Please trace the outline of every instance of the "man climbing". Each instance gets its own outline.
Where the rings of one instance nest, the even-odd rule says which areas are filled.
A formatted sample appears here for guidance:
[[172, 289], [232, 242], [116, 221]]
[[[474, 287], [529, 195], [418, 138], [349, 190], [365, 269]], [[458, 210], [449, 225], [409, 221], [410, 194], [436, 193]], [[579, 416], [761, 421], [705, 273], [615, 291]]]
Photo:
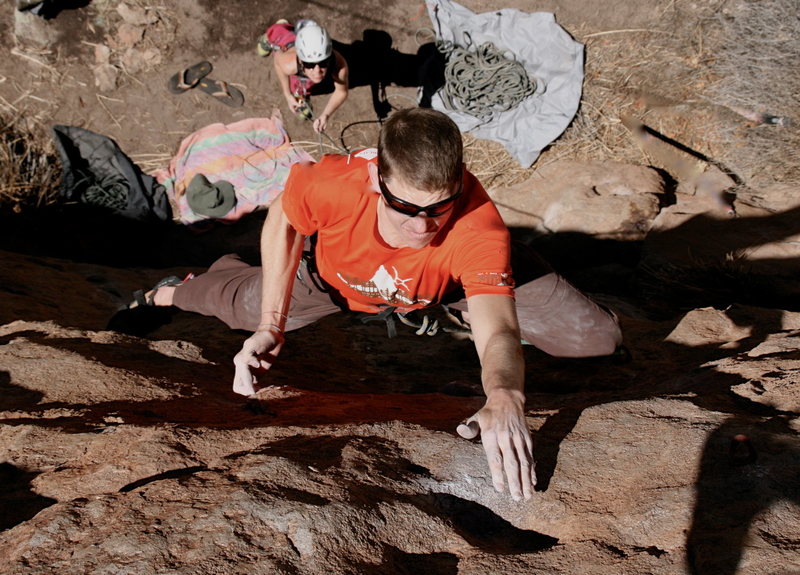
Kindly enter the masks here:
[[293, 165], [283, 192], [271, 205], [261, 235], [262, 267], [252, 267], [229, 255], [219, 259], [206, 273], [183, 283], [176, 279], [146, 294], [145, 302], [156, 305], [174, 305], [181, 309], [216, 316], [233, 328], [254, 331], [235, 358], [234, 392], [247, 395], [257, 391], [257, 373], [268, 369], [278, 358], [286, 333], [341, 310], [375, 313], [385, 318], [449, 302], [451, 309], [460, 310], [469, 326], [481, 364], [481, 380], [487, 399], [484, 407], [457, 429], [462, 436], [470, 438], [480, 433], [496, 490], [504, 490], [504, 474], [513, 499], [530, 498], [535, 482], [531, 439], [524, 416], [524, 367], [521, 338], [554, 355], [572, 357], [613, 354], [622, 339], [615, 317], [588, 299], [551, 270], [544, 267], [515, 289], [511, 273], [509, 232], [484, 188], [462, 163], [462, 139], [456, 124], [441, 112], [418, 108], [399, 111], [390, 116], [380, 131], [378, 148], [345, 156], [327, 155], [318, 163]]
[[[269, 27], [259, 40], [257, 48], [259, 55], [266, 56], [274, 52], [273, 62], [282, 93], [291, 111], [307, 119], [313, 119], [313, 129], [318, 132], [324, 131], [331, 116], [344, 102], [348, 96], [348, 66], [343, 56], [333, 49], [332, 41], [326, 30], [313, 20], [302, 19], [293, 27], [283, 18]], [[328, 78], [333, 82], [333, 91], [321, 114], [314, 118], [310, 102], [310, 95], [319, 93], [320, 85]]]

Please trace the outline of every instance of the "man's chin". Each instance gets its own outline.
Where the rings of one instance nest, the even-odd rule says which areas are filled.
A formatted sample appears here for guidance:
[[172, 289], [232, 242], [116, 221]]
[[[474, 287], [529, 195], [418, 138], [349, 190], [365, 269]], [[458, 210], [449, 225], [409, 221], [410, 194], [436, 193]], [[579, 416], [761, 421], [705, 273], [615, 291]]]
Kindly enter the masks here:
[[406, 237], [406, 242], [408, 247], [416, 249], [421, 249], [428, 246], [432, 242], [436, 235], [435, 233], [431, 234], [427, 234], [423, 236], [416, 236]]

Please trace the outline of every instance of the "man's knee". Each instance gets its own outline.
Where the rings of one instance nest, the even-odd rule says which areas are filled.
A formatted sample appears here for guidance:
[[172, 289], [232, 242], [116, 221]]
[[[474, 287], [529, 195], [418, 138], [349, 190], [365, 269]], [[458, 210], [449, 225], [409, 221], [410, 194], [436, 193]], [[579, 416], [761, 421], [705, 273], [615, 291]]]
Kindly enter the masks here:
[[595, 303], [557, 274], [551, 273], [517, 288], [516, 293], [518, 316], [523, 339], [549, 354], [558, 357], [590, 357], [612, 355], [622, 342], [622, 335], [616, 315], [610, 310]]

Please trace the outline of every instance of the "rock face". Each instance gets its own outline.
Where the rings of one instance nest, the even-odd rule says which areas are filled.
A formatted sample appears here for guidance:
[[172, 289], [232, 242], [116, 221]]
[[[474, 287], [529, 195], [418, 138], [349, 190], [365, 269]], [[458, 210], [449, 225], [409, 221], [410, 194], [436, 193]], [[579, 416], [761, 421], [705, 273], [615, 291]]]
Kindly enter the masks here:
[[707, 303], [735, 294], [736, 300], [745, 302], [768, 301], [773, 306], [793, 309], [798, 293], [800, 250], [798, 243], [800, 228], [797, 222], [797, 207], [777, 212], [737, 202], [737, 216], [732, 218], [717, 210], [707, 210], [704, 203], [696, 198], [681, 197], [681, 203], [665, 208], [656, 218], [644, 243], [641, 267], [661, 293], [671, 291], [684, 294], [688, 300], [695, 300], [701, 289], [705, 294]]
[[646, 167], [599, 162], [584, 163], [569, 161], [561, 161], [543, 167], [529, 180], [508, 188], [491, 190], [491, 195], [507, 225], [511, 227], [526, 226], [543, 233], [558, 233], [573, 232], [590, 234], [597, 238], [636, 241], [643, 239], [659, 211], [660, 197], [664, 192], [664, 182], [656, 171]]
[[[202, 269], [125, 270], [104, 266], [105, 249], [100, 245], [81, 262], [4, 251], [0, 278], [6, 304], [0, 311], [0, 475], [3, 480], [0, 561], [5, 574], [61, 573], [508, 573], [685, 574], [792, 573], [799, 570], [800, 469], [800, 400], [794, 379], [800, 342], [800, 316], [793, 312], [729, 304], [680, 311], [668, 297], [657, 305], [642, 297], [601, 299], [619, 314], [632, 360], [558, 360], [526, 347], [528, 419], [534, 433], [538, 487], [531, 501], [516, 504], [493, 490], [481, 444], [457, 438], [455, 425], [483, 405], [473, 344], [444, 335], [422, 339], [408, 332], [388, 341], [381, 326], [364, 324], [349, 316], [332, 317], [292, 335], [259, 397], [247, 401], [231, 392], [232, 358], [244, 337], [214, 319], [154, 309], [117, 312], [129, 293], [166, 275]], [[664, 187], [656, 171], [634, 166], [567, 163], [551, 165], [529, 182], [492, 193], [510, 227], [533, 229], [556, 246], [561, 235], [577, 234], [604, 241], [644, 243], [646, 265], [678, 270], [688, 264], [676, 236], [691, 218], [718, 218], [696, 209], [693, 196], [679, 195], [679, 203], [659, 212]], [[714, 242], [687, 239], [699, 254], [715, 254], [726, 241], [751, 242], [757, 225], [743, 219], [721, 224]], [[762, 230], [764, 249], [793, 249], [777, 219]], [[251, 227], [249, 241], [240, 230], [232, 242], [257, 244], [258, 225]], [[761, 275], [779, 272], [767, 255]], [[759, 208], [739, 207], [742, 219]], [[182, 251], [179, 240], [161, 243]]]
[[[178, 312], [145, 338], [92, 327], [113, 314], [121, 296], [144, 282], [138, 273], [5, 252], [1, 285], [18, 286], [0, 316], [0, 392], [0, 474], [4, 481], [0, 563], [7, 574], [68, 573], [575, 573], [729, 574], [796, 571], [800, 518], [798, 398], [793, 379], [800, 332], [798, 314], [742, 307], [698, 309], [666, 321], [621, 315], [633, 361], [556, 360], [527, 347], [529, 422], [536, 440], [538, 487], [531, 501], [518, 504], [493, 490], [481, 446], [456, 437], [454, 426], [483, 403], [467, 383], [477, 381], [479, 367], [468, 342], [403, 334], [390, 342], [382, 330], [344, 316], [306, 328], [291, 339], [259, 400], [246, 401], [230, 392], [231, 358], [243, 338], [213, 319]], [[440, 372], [429, 359], [404, 370], [409, 358], [438, 357]], [[48, 316], [59, 321], [11, 321], [15, 317]], [[47, 271], [40, 284], [30, 269], [37, 264]], [[36, 286], [50, 289], [37, 299]], [[422, 364], [431, 367], [420, 382]]]

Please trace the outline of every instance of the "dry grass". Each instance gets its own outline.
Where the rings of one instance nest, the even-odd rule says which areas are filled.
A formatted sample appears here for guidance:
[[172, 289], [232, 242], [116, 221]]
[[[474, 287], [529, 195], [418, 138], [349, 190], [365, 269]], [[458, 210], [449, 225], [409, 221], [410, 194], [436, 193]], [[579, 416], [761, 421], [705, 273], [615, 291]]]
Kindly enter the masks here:
[[477, 177], [486, 188], [506, 186], [527, 179], [533, 171], [522, 168], [509, 154], [500, 143], [476, 138], [468, 134], [464, 134], [464, 159], [471, 172]]
[[61, 172], [60, 164], [56, 159], [52, 141], [34, 135], [24, 122], [18, 122], [2, 119], [0, 154], [0, 211], [11, 210], [16, 213], [45, 206], [57, 202]]
[[620, 115], [628, 113], [642, 118], [648, 125], [703, 155], [735, 174], [740, 181], [753, 186], [797, 181], [800, 162], [800, 131], [797, 120], [791, 126], [755, 125], [742, 114], [766, 112], [778, 116], [799, 120], [800, 76], [786, 71], [800, 69], [800, 26], [794, 0], [767, 0], [756, 3], [717, 1], [693, 8], [703, 13], [686, 16], [679, 1], [674, 3], [663, 13], [658, 29], [614, 30], [591, 34], [582, 29], [571, 31], [577, 40], [585, 45], [585, 80], [580, 109], [565, 133], [544, 151], [531, 169], [521, 169], [498, 144], [481, 140], [469, 141], [468, 159], [473, 170], [480, 173], [487, 186], [507, 186], [526, 180], [542, 165], [564, 159], [613, 161], [649, 165], [649, 161], [620, 122]]
[[161, 169], [167, 166], [173, 158], [173, 154], [167, 153], [141, 153], [143, 154], [131, 155], [129, 157], [144, 173], [149, 174]]
[[[716, 134], [720, 144], [722, 161], [745, 180], [757, 185], [766, 185], [777, 182], [797, 182], [800, 161], [800, 76], [796, 73], [800, 66], [800, 21], [795, 0], [762, 0], [755, 3], [744, 3], [716, 14], [713, 22], [729, 40], [717, 48], [715, 58], [711, 66], [716, 79], [709, 87], [709, 97], [716, 103], [737, 110], [758, 113], [765, 113], [788, 119], [792, 125], [786, 126], [763, 124], [743, 130], [738, 126], [727, 126]], [[724, 145], [735, 141], [737, 146]]]

